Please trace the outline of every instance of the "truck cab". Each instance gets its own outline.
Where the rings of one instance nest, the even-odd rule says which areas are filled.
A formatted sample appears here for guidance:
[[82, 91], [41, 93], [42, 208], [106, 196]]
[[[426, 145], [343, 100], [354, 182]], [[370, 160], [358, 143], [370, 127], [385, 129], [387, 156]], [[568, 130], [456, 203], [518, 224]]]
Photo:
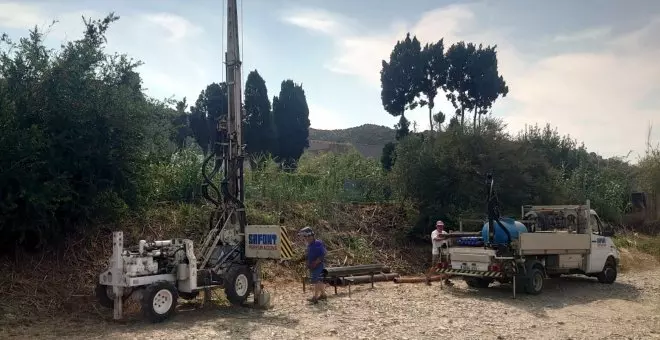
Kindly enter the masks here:
[[586, 274], [592, 276], [601, 272], [603, 269], [606, 263], [611, 257], [618, 267], [620, 255], [618, 250], [612, 239], [613, 231], [609, 227], [607, 228], [602, 222], [595, 210], [591, 209], [590, 213], [591, 233], [591, 245], [588, 260], [588, 264]]

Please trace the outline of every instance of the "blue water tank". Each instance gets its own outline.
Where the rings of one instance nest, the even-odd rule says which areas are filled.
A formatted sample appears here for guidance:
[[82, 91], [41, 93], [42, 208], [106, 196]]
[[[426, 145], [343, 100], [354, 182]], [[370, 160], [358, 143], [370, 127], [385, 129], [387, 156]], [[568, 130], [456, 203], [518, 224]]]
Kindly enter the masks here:
[[528, 232], [527, 228], [522, 223], [511, 218], [500, 218], [501, 226], [497, 221], [493, 221], [494, 233], [494, 241], [489, 243], [488, 222], [485, 223], [482, 229], [482, 238], [484, 243], [499, 244], [505, 244], [508, 240], [506, 232], [502, 228], [502, 226], [508, 230], [511, 236], [511, 240], [516, 240], [520, 233]]

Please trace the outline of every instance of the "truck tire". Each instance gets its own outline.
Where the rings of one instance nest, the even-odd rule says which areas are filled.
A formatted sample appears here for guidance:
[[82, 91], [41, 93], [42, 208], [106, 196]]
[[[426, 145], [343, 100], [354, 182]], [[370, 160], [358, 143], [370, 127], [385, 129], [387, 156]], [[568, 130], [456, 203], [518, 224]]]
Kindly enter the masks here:
[[244, 266], [238, 266], [229, 270], [225, 278], [224, 287], [225, 293], [229, 302], [234, 305], [242, 305], [253, 290], [254, 283], [252, 273], [248, 267]]
[[543, 271], [539, 268], [535, 266], [529, 269], [527, 273], [527, 277], [525, 279], [524, 288], [526, 293], [532, 295], [537, 295], [541, 293], [543, 289], [545, 279]]
[[114, 302], [113, 298], [110, 297], [108, 293], [108, 286], [98, 283], [97, 284], [95, 290], [95, 294], [96, 298], [100, 305], [106, 308], [114, 308]]
[[176, 287], [172, 283], [165, 281], [159, 281], [161, 282], [156, 282], [146, 287], [143, 293], [141, 303], [142, 311], [147, 319], [154, 323], [162, 322], [174, 314], [177, 306], [178, 294]]
[[610, 256], [607, 260], [605, 265], [603, 269], [597, 276], [598, 282], [606, 284], [610, 284], [614, 283], [617, 277], [617, 273], [616, 262]]
[[481, 278], [469, 277], [465, 277], [464, 280], [468, 286], [468, 287], [475, 288], [488, 288], [489, 286], [493, 281], [492, 279]]

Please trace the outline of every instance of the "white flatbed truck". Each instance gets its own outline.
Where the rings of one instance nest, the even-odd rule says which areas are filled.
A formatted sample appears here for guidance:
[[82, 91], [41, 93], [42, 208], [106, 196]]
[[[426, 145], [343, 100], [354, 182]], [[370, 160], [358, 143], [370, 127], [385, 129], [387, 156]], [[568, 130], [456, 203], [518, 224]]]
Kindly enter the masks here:
[[[579, 274], [597, 278], [599, 282], [609, 284], [616, 281], [620, 257], [619, 252], [611, 238], [614, 234], [609, 230], [605, 230], [595, 210], [591, 209], [588, 199], [585, 205], [523, 206], [522, 213], [526, 226], [517, 221], [501, 219], [496, 215], [494, 224], [492, 217], [484, 226], [481, 235], [487, 235], [486, 228], [490, 226], [488, 239], [483, 239], [483, 244], [468, 246], [456, 246], [458, 239], [450, 235], [451, 241], [448, 249], [449, 263], [440, 263], [437, 272], [462, 277], [471, 288], [487, 288], [492, 282], [512, 283], [514, 296], [521, 287], [528, 294], [536, 295], [542, 292], [546, 278], [556, 277], [566, 274]], [[495, 239], [493, 229], [508, 227], [517, 228], [508, 230], [508, 241], [504, 244], [491, 241]]]

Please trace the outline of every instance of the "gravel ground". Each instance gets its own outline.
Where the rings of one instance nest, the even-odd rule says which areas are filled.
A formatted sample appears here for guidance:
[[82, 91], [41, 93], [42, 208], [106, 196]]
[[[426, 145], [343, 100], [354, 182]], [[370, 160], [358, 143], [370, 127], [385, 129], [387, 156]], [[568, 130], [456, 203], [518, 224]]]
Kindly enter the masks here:
[[[54, 338], [81, 339], [365, 339], [434, 339], [448, 337], [459, 339], [660, 339], [660, 269], [621, 275], [615, 284], [609, 285], [600, 284], [591, 279], [572, 277], [548, 280], [544, 292], [538, 296], [518, 295], [517, 299], [512, 299], [510, 287], [506, 286], [478, 290], [468, 289], [461, 279], [455, 279], [456, 286], [440, 289], [440, 285], [377, 283], [373, 291], [367, 285], [354, 288], [350, 299], [343, 288], [336, 297], [329, 288], [330, 299], [318, 305], [307, 305], [301, 287], [296, 285], [271, 289], [274, 307], [266, 311], [244, 308], [209, 306], [202, 308], [183, 307], [171, 321], [154, 325], [138, 319], [131, 319], [121, 324], [98, 320], [94, 321], [64, 322], [51, 321], [28, 327], [5, 330], [0, 337], [39, 339]], [[108, 311], [104, 317], [112, 315]]]

